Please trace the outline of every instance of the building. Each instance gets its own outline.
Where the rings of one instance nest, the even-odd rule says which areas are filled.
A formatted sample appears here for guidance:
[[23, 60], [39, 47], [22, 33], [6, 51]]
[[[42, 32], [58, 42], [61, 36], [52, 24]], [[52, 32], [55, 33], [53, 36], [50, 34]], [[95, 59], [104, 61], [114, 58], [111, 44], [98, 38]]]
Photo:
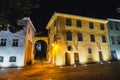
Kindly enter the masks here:
[[120, 20], [116, 19], [113, 19], [109, 18], [108, 21], [109, 21], [108, 26], [109, 37], [110, 45], [111, 52], [111, 56], [113, 60], [120, 60]]
[[78, 63], [78, 64], [85, 63], [98, 62], [103, 61], [107, 61], [111, 59], [110, 55], [110, 51], [108, 35], [108, 29], [107, 25], [108, 21], [106, 20], [92, 18], [80, 16], [73, 15], [60, 13], [54, 13], [52, 17], [48, 23], [46, 27], [47, 30], [48, 28], [48, 51], [49, 61], [50, 61], [55, 65], [59, 66], [64, 65], [70, 65]]
[[6, 27], [2, 25], [0, 25], [0, 67], [20, 67], [31, 64], [34, 62], [34, 56], [33, 52], [34, 46], [34, 39], [35, 31], [36, 31], [30, 19], [31, 18], [26, 17], [24, 18], [23, 19], [18, 21], [18, 26], [14, 26], [16, 27], [9, 25], [6, 26]]

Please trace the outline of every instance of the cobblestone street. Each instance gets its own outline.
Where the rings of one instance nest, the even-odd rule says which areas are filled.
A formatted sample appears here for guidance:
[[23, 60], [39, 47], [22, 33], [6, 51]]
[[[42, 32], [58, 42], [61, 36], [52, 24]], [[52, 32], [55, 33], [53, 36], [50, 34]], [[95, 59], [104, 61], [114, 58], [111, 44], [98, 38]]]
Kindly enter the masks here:
[[42, 65], [38, 63], [37, 63], [33, 65], [22, 68], [0, 68], [0, 80], [120, 80], [120, 61], [116, 61], [118, 62], [112, 62], [110, 63], [106, 62], [103, 64], [98, 64], [100, 63], [94, 64], [88, 64], [70, 66], [55, 67], [48, 65], [44, 64]]

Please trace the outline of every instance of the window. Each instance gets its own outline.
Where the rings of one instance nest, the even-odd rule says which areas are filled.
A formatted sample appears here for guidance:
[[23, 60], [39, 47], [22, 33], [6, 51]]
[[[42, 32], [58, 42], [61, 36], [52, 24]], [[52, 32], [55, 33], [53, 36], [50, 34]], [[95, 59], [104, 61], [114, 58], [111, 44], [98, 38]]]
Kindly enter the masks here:
[[71, 51], [72, 49], [72, 47], [70, 46], [68, 46], [68, 51]]
[[18, 39], [13, 39], [13, 43], [12, 46], [17, 47], [18, 45]]
[[102, 36], [102, 42], [106, 42], [106, 37], [104, 36]]
[[90, 48], [88, 48], [88, 53], [91, 54], [92, 53], [92, 49]]
[[1, 46], [6, 46], [6, 41], [8, 40], [4, 39], [1, 39]]
[[94, 29], [94, 26], [92, 22], [89, 22], [89, 27], [90, 29]]
[[83, 39], [82, 38], [82, 34], [80, 33], [78, 33], [78, 41], [82, 41]]
[[4, 57], [0, 56], [0, 62], [3, 62]]
[[76, 26], [78, 27], [82, 27], [81, 21], [79, 20], [77, 20]]
[[112, 30], [113, 30], [112, 23], [110, 21], [109, 25], [109, 29]]
[[54, 41], [57, 41], [57, 35], [55, 33], [54, 37]]
[[72, 19], [68, 18], [66, 20], [66, 24], [67, 26], [71, 26], [72, 25], [71, 20]]
[[120, 30], [118, 23], [115, 23], [115, 26], [116, 30]]
[[72, 41], [72, 33], [71, 32], [67, 32], [67, 39], [68, 41]]
[[90, 35], [91, 41], [91, 42], [95, 42], [95, 38], [94, 35]]
[[15, 56], [11, 56], [9, 60], [9, 62], [16, 62], [16, 57]]
[[105, 24], [100, 24], [100, 28], [101, 30], [105, 30], [104, 25]]
[[110, 28], [108, 29], [113, 30], [113, 27], [111, 26], [108, 27]]
[[120, 36], [118, 36], [117, 39], [117, 44], [119, 44], [120, 46]]
[[115, 44], [115, 36], [111, 36], [111, 40], [112, 44]]

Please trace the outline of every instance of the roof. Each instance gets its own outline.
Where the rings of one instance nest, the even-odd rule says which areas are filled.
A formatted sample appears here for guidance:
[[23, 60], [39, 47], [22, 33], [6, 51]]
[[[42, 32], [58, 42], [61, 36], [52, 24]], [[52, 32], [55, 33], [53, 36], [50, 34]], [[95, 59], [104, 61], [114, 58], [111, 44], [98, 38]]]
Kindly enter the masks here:
[[120, 20], [118, 19], [109, 18], [106, 20], [111, 21], [120, 22]]
[[25, 20], [29, 21], [29, 22], [31, 25], [34, 31], [36, 32], [36, 30], [30, 18], [31, 17], [24, 17], [23, 20]]
[[47, 30], [50, 26], [58, 16], [60, 17], [71, 18], [85, 20], [93, 22], [91, 21], [95, 22], [106, 23], [109, 22], [107, 20], [94, 18], [81, 16], [69, 14], [59, 13], [55, 12], [49, 21], [46, 27]]

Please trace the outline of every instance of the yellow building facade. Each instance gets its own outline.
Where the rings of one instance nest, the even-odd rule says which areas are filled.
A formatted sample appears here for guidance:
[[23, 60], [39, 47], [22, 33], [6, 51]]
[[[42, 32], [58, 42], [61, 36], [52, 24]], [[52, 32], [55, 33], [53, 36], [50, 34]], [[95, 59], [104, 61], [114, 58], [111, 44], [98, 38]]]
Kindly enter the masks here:
[[47, 30], [48, 28], [48, 50], [47, 50], [49, 58], [49, 61], [53, 63], [52, 64], [59, 66], [64, 65], [70, 65], [78, 63], [78, 64], [85, 63], [94, 62], [107, 61], [111, 59], [110, 54], [109, 41], [108, 37], [107, 20], [105, 20], [93, 18], [86, 17], [73, 15], [60, 13], [54, 13], [46, 27]]
[[25, 44], [25, 48], [24, 61], [24, 66], [29, 65], [34, 63], [34, 39], [36, 30], [33, 25], [30, 19], [28, 17], [28, 21], [26, 25], [27, 26], [26, 31], [26, 35]]

